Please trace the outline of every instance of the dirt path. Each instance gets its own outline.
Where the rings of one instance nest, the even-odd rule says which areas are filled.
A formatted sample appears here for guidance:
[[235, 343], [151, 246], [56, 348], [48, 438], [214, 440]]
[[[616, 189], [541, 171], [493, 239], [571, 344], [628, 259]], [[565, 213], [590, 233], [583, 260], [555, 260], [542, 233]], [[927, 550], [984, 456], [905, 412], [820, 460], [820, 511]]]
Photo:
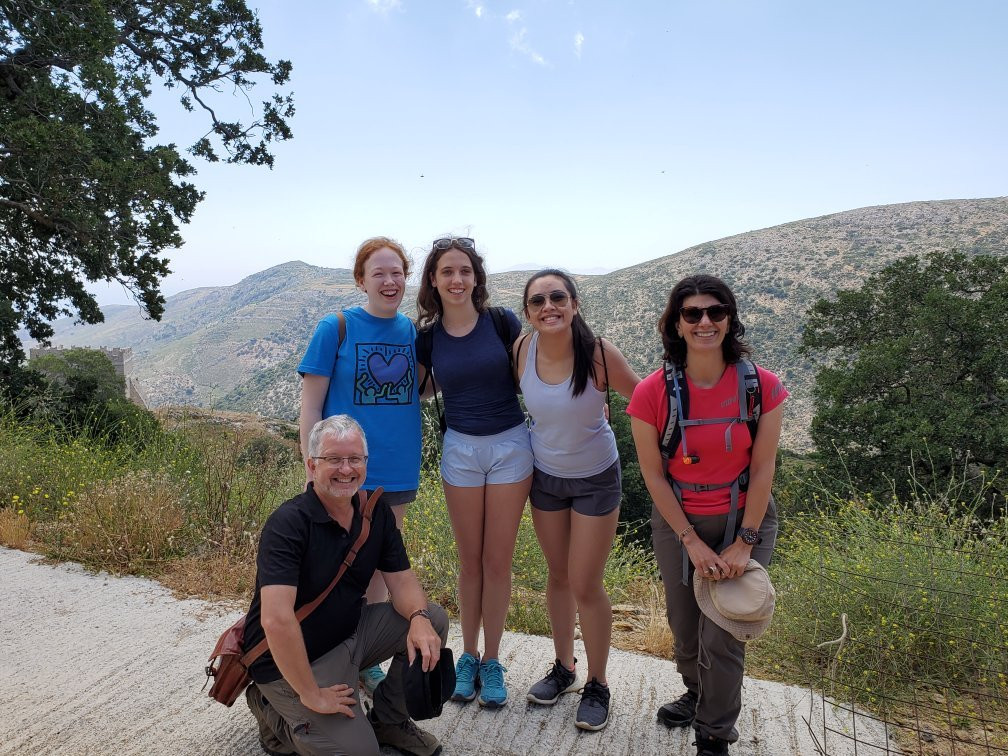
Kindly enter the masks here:
[[[156, 582], [89, 573], [76, 565], [42, 565], [32, 554], [0, 548], [0, 754], [260, 754], [253, 721], [241, 700], [230, 710], [210, 700], [200, 689], [204, 681], [203, 664], [218, 635], [239, 613], [200, 600], [178, 600]], [[526, 705], [523, 693], [545, 670], [553, 656], [550, 639], [507, 633], [501, 650], [514, 698], [499, 712], [480, 711], [476, 705], [449, 704], [440, 718], [424, 725], [444, 741], [446, 754], [693, 754], [691, 730], [670, 731], [654, 722], [656, 707], [683, 691], [673, 663], [614, 650], [609, 673], [614, 705], [609, 726], [600, 733], [579, 733], [572, 725], [577, 696], [568, 696], [553, 708]], [[740, 740], [731, 750], [733, 756], [779, 756], [817, 753], [806, 719], [813, 723], [818, 741], [823, 742], [823, 716], [807, 690], [746, 678]], [[886, 742], [870, 720], [857, 718], [858, 754], [883, 753], [863, 745], [864, 741]], [[829, 706], [826, 719], [831, 729], [850, 732], [853, 723]], [[827, 745], [829, 754], [854, 753], [852, 742], [834, 734]], [[459, 631], [454, 627], [450, 645], [460, 647]]]

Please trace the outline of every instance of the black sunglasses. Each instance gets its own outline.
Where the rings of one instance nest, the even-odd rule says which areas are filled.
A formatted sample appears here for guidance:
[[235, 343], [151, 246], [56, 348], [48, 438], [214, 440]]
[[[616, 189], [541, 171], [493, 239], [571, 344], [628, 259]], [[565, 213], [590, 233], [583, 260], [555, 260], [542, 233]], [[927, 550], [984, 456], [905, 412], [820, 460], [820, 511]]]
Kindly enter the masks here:
[[535, 294], [529, 297], [526, 301], [526, 306], [530, 307], [534, 309], [538, 309], [544, 306], [548, 296], [549, 301], [554, 305], [561, 306], [570, 298], [568, 292], [561, 290], [552, 290], [548, 295], [540, 294]]
[[475, 244], [473, 239], [468, 237], [442, 237], [433, 242], [433, 249], [439, 251], [444, 251], [455, 247], [468, 252], [475, 252]]
[[719, 304], [706, 307], [680, 307], [680, 314], [683, 320], [689, 324], [696, 324], [700, 322], [705, 313], [711, 322], [716, 323], [721, 322], [731, 314], [731, 309], [729, 305], [723, 304]]

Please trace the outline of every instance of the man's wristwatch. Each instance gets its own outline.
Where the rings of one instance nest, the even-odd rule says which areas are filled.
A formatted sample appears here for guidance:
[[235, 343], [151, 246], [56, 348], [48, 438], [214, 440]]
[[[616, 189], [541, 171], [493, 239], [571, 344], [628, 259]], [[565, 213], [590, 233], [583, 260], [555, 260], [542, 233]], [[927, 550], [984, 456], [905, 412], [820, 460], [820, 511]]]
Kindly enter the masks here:
[[750, 528], [743, 528], [738, 531], [738, 536], [746, 545], [753, 546], [759, 543], [763, 539], [761, 539], [757, 530]]
[[422, 616], [430, 621], [431, 617], [430, 612], [425, 608], [414, 611], [409, 618], [410, 624], [414, 618], [418, 616]]

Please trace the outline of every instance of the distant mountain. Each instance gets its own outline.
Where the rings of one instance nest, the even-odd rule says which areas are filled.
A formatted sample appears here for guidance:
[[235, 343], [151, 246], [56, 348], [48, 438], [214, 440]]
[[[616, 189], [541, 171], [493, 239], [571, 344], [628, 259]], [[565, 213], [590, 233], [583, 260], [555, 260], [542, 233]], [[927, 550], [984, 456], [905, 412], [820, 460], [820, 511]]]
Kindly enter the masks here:
[[[806, 449], [812, 410], [810, 392], [814, 366], [796, 354], [805, 315], [812, 302], [839, 289], [856, 287], [872, 272], [901, 256], [953, 248], [967, 253], [1008, 254], [1008, 198], [919, 202], [865, 208], [795, 222], [712, 241], [658, 259], [602, 275], [577, 275], [585, 315], [592, 327], [618, 345], [641, 375], [659, 367], [661, 348], [655, 325], [674, 283], [687, 274], [706, 271], [723, 277], [737, 293], [748, 338], [760, 363], [780, 374], [792, 393], [784, 441], [789, 448]], [[170, 297], [161, 323], [141, 320], [138, 308], [107, 307], [105, 324], [74, 327], [69, 320], [57, 323], [54, 344], [125, 346], [134, 348], [134, 372], [154, 404], [201, 404], [291, 418], [296, 416], [300, 382], [294, 371], [315, 325], [324, 314], [363, 301], [348, 270], [320, 268], [293, 261], [256, 274], [232, 286], [196, 289]], [[502, 272], [490, 276], [493, 301], [518, 309], [528, 272]]]

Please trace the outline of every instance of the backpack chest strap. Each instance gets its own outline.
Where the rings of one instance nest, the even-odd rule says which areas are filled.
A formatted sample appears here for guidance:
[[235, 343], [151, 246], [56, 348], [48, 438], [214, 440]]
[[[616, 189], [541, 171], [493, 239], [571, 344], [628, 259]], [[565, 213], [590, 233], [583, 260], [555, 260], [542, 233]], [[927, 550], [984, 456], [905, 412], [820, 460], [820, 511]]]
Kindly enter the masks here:
[[738, 417], [732, 417], [730, 418], [686, 419], [680, 419], [679, 424], [683, 429], [685, 435], [685, 427], [719, 424], [725, 424], [726, 426], [724, 437], [725, 451], [730, 453], [733, 449], [732, 440], [732, 430], [735, 424], [744, 421]]

